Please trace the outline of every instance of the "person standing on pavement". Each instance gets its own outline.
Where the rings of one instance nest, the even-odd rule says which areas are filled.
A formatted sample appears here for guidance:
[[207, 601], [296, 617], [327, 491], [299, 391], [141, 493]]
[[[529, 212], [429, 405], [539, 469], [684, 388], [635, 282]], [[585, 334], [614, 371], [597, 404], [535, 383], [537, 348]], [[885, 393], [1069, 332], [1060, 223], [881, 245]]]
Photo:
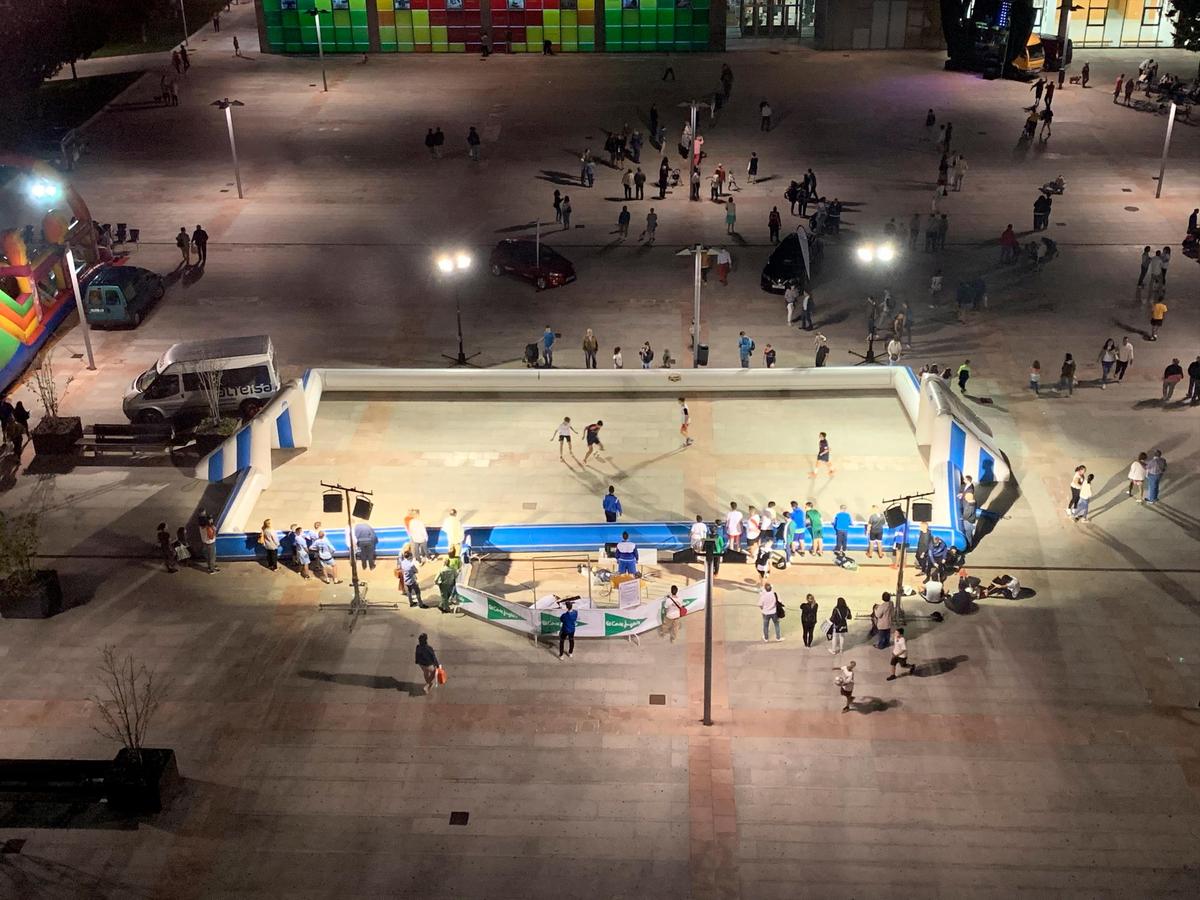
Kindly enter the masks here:
[[618, 346], [614, 348], [612, 355], [613, 369], [623, 369], [623, 355], [620, 347]]
[[811, 648], [813, 640], [813, 636], [817, 621], [818, 606], [813, 594], [808, 593], [800, 608], [804, 647]]
[[833, 524], [835, 532], [835, 554], [846, 554], [849, 532], [853, 522], [846, 505], [842, 504], [835, 515]]
[[564, 417], [563, 421], [558, 425], [552, 435], [551, 441], [557, 439], [560, 453], [560, 461], [563, 460], [563, 451], [564, 445], [574, 459], [574, 453], [571, 444], [571, 435], [579, 433], [572, 427], [570, 417]]
[[915, 666], [908, 662], [907, 645], [903, 628], [895, 628], [892, 632], [893, 649], [890, 662], [891, 673], [886, 680], [890, 681], [897, 679], [896, 670], [897, 666], [906, 669], [911, 674]]
[[434, 158], [440, 159], [442, 155], [442, 148], [445, 142], [445, 135], [440, 126], [435, 127], [433, 136], [434, 140]]
[[430, 556], [428, 530], [420, 515], [420, 509], [410, 509], [404, 520], [404, 524], [415, 560], [419, 564], [423, 564]]
[[753, 185], [757, 179], [759, 161], [756, 152], [752, 152], [747, 167], [747, 172], [748, 182]]
[[[803, 330], [810, 331], [814, 328], [812, 316], [813, 312], [813, 299], [811, 293], [807, 290], [803, 290], [800, 300], [801, 315], [799, 327]], [[823, 359], [818, 349], [818, 359], [817, 366], [823, 365]], [[827, 356], [828, 349], [826, 344], [825, 348]]]
[[433, 648], [428, 644], [428, 635], [423, 633], [418, 636], [418, 641], [415, 651], [415, 663], [421, 670], [424, 680], [423, 692], [427, 695], [436, 685], [436, 676], [439, 663]]
[[799, 297], [799, 290], [796, 280], [789, 281], [785, 289], [784, 296], [786, 311], [786, 322], [789, 327], [794, 321], [794, 314], [797, 301]]
[[851, 660], [845, 666], [834, 667], [834, 671], [840, 673], [835, 678], [835, 683], [838, 687], [840, 695], [844, 701], [843, 713], [851, 710], [853, 704], [854, 690], [854, 672], [856, 665], [855, 661]]
[[625, 169], [622, 175], [621, 181], [625, 200], [631, 200], [634, 180], [632, 169]]
[[374, 571], [377, 564], [378, 535], [369, 522], [359, 522], [354, 525], [352, 532], [354, 547], [364, 571]]
[[615, 556], [617, 563], [617, 574], [637, 575], [637, 570], [639, 559], [639, 553], [636, 543], [631, 540], [627, 531], [622, 533], [621, 540], [615, 545]]
[[411, 550], [406, 549], [398, 559], [395, 573], [398, 579], [400, 590], [404, 591], [411, 607], [427, 608], [422, 599], [419, 583], [419, 568]]
[[830, 639], [831, 643], [829, 652], [835, 655], [841, 653], [844, 648], [845, 637], [848, 632], [848, 624], [852, 617], [852, 613], [843, 597], [838, 597], [834, 609], [830, 615], [830, 623], [832, 627]]
[[560, 207], [561, 219], [563, 230], [569, 230], [572, 211], [570, 196], [564, 195], [562, 199]]
[[646, 175], [638, 166], [634, 174], [635, 200], [644, 200], [644, 188], [646, 180]]
[[732, 196], [726, 203], [725, 223], [728, 234], [736, 234], [736, 205]]
[[260, 533], [259, 542], [266, 554], [266, 565], [269, 570], [278, 571], [278, 563], [279, 541], [269, 518], [264, 520]]
[[726, 247], [722, 246], [717, 254], [717, 272], [720, 283], [724, 285], [728, 285], [728, 276], [731, 269], [732, 262], [732, 258], [730, 253]]
[[456, 586], [458, 573], [451, 563], [453, 558], [447, 555], [442, 569], [435, 578], [435, 584], [438, 588], [440, 597], [439, 610], [444, 614], [452, 612], [452, 602], [456, 594]]
[[190, 240], [196, 249], [197, 261], [197, 265], [201, 267], [206, 266], [207, 256], [207, 252], [208, 234], [198, 223]]
[[691, 446], [694, 442], [689, 433], [690, 423], [690, 413], [685, 397], [677, 397], [680, 415], [680, 427], [679, 432], [683, 439], [683, 446]]
[[960, 389], [961, 394], [966, 395], [967, 385], [971, 376], [970, 360], [966, 359], [963, 364], [959, 367], [957, 374], [958, 385]]
[[1154, 503], [1158, 501], [1159, 492], [1161, 479], [1167, 467], [1167, 462], [1159, 449], [1155, 449], [1146, 461], [1145, 466], [1146, 473], [1145, 482], [1145, 503]]
[[1146, 464], [1149, 458], [1145, 452], [1141, 452], [1136, 459], [1132, 462], [1127, 476], [1129, 481], [1127, 496], [1134, 497], [1136, 491], [1136, 501], [1141, 504], [1144, 499], [1144, 487], [1146, 475]]
[[881, 602], [875, 605], [872, 610], [872, 618], [878, 637], [877, 648], [882, 650], [888, 648], [891, 638], [891, 631], [894, 608], [891, 592], [883, 592], [881, 596]]
[[768, 222], [769, 238], [772, 244], [777, 244], [780, 242], [781, 216], [777, 207], [773, 206], [768, 216]]
[[588, 328], [585, 332], [582, 342], [582, 348], [584, 356], [585, 368], [590, 369], [597, 369], [598, 340], [592, 329]]
[[684, 613], [685, 607], [678, 597], [678, 586], [673, 584], [668, 594], [663, 600], [662, 609], [661, 633], [669, 637], [671, 643], [677, 641], [679, 620]]
[[816, 509], [813, 501], [806, 501], [805, 510], [806, 527], [811, 547], [810, 554], [817, 556], [823, 556], [823, 525], [820, 511]]
[[760, 130], [766, 132], [771, 131], [772, 109], [768, 102], [765, 99], [760, 102]]
[[1151, 306], [1150, 319], [1151, 332], [1149, 340], [1153, 341], [1157, 341], [1158, 337], [1158, 331], [1162, 327], [1168, 308], [1165, 302], [1161, 298]]
[[453, 553], [461, 556], [465, 537], [465, 532], [456, 508], [449, 508], [440, 527], [441, 534], [445, 541], [448, 554]]
[[190, 68], [189, 52], [186, 46], [181, 46], [179, 50], [183, 71], [185, 75]]
[[466, 141], [468, 148], [469, 159], [478, 162], [480, 158], [480, 150], [481, 140], [476, 130], [475, 126], [470, 126]]
[[628, 235], [629, 224], [631, 219], [631, 215], [628, 209], [627, 205], [623, 205], [618, 217], [617, 228], [617, 232], [620, 240], [624, 240]]
[[211, 517], [205, 516], [200, 525], [200, 535], [208, 573], [213, 574], [220, 571], [216, 564], [216, 546], [217, 532], [215, 524]]
[[1161, 268], [1160, 281], [1161, 287], [1165, 292], [1168, 270], [1171, 258], [1172, 251], [1170, 246], [1164, 246], [1161, 251]]
[[1132, 363], [1134, 356], [1134, 348], [1130, 336], [1126, 335], [1121, 346], [1118, 351], [1118, 356], [1115, 368], [1115, 379], [1119, 382], [1123, 381], [1128, 368]]
[[609, 485], [608, 490], [602, 501], [602, 505], [606, 522], [611, 523], [616, 522], [623, 511], [621, 503], [616, 494], [614, 485]]
[[770, 582], [765, 582], [759, 594], [759, 605], [763, 621], [763, 641], [768, 643], [770, 626], [773, 622], [777, 642], [782, 641], [779, 612], [781, 605], [777, 593]]
[[751, 355], [755, 348], [755, 342], [743, 331], [739, 331], [738, 349], [739, 359], [741, 368], [749, 368]]
[[300, 525], [293, 525], [292, 530], [292, 557], [293, 563], [298, 569], [302, 579], [307, 580], [312, 577], [310, 573], [311, 559], [306, 538]]
[[[1149, 258], [1148, 267], [1150, 278], [1150, 288], [1153, 296], [1157, 294], [1161, 289], [1161, 278], [1163, 269], [1162, 264], [1162, 256], [1161, 251], [1155, 251], [1153, 256]], [[1139, 278], [1139, 287], [1141, 282]]]
[[1088, 511], [1093, 493], [1093, 488], [1094, 474], [1089, 473], [1083, 481], [1079, 490], [1079, 498], [1072, 513], [1072, 517], [1073, 521], [1088, 521]]
[[646, 247], [654, 246], [658, 221], [658, 216], [654, 208], [650, 208], [646, 218], [645, 228], [643, 234], [646, 239]]
[[887, 519], [876, 505], [872, 505], [867, 521], [864, 526], [868, 542], [866, 557], [870, 558], [874, 549], [879, 559], [883, 559], [882, 544], [884, 527]]
[[651, 369], [655, 354], [649, 341], [645, 341], [639, 351], [639, 358], [642, 369]]
[[1110, 338], [1105, 341], [1099, 356], [1099, 360], [1101, 367], [1101, 389], [1106, 389], [1111, 371], [1117, 360], [1117, 348], [1114, 340]]
[[543, 359], [545, 367], [549, 368], [553, 368], [553, 351], [556, 335], [551, 326], [546, 325], [543, 333], [541, 337], [541, 341], [543, 349]]
[[562, 193], [557, 189], [555, 189], [553, 195], [553, 207], [555, 214], [555, 222], [560, 225], [562, 221], [562, 212], [561, 208], [562, 200]]
[[1081, 87], [1086, 88], [1090, 77], [1090, 67], [1089, 63], [1084, 63], [1081, 72]]
[[1190, 400], [1194, 404], [1200, 403], [1200, 355], [1198, 355], [1194, 361], [1189, 364], [1187, 371], [1189, 382], [1184, 401]]
[[1123, 88], [1125, 73], [1121, 73], [1116, 80], [1113, 91], [1113, 104], [1117, 103]]
[[178, 567], [175, 552], [172, 546], [172, 539], [166, 523], [164, 522], [158, 524], [156, 536], [157, 542], [165, 564], [167, 573], [174, 573], [178, 571]]
[[1086, 466], [1080, 465], [1075, 468], [1070, 483], [1070, 494], [1066, 510], [1070, 514], [1074, 511], [1079, 501], [1082, 486], [1086, 478]]
[[1178, 358], [1173, 358], [1171, 363], [1165, 367], [1162, 382], [1162, 402], [1165, 404], [1171, 400], [1177, 385], [1183, 378], [1183, 371]]
[[657, 183], [659, 190], [659, 200], [665, 199], [665, 195], [670, 175], [670, 164], [667, 158], [664, 157], [660, 165], [659, 175]]
[[730, 549], [734, 551], [740, 551], [742, 539], [742, 529], [744, 518], [735, 501], [730, 501], [730, 511], [726, 514], [724, 523]]
[[337, 576], [334, 549], [323, 530], [317, 530], [316, 539], [310, 544], [310, 552], [316, 553], [320, 564], [323, 579], [326, 583], [341, 584], [342, 582]]
[[1125, 84], [1124, 93], [1125, 105], [1131, 105], [1131, 99], [1135, 84], [1134, 79], [1128, 79]]
[[[436, 159], [437, 157], [433, 131], [433, 128], [428, 128], [427, 133], [424, 139], [424, 143], [430, 154], [431, 158]], [[557, 210], [558, 195], [559, 193], [556, 189], [556, 212]]]
[[572, 657], [575, 643], [575, 635], [578, 617], [578, 613], [574, 608], [573, 601], [568, 600], [563, 602], [567, 610], [559, 616], [560, 624], [558, 660], [563, 659], [565, 646], [567, 659]]

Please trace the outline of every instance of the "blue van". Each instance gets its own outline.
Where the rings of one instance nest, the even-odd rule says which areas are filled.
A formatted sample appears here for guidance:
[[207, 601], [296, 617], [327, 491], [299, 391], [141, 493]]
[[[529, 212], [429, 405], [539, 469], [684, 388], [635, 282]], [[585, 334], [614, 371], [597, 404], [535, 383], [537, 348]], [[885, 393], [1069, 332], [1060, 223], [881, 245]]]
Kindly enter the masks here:
[[128, 325], [134, 327], [140, 324], [149, 308], [154, 302], [162, 298], [165, 292], [164, 280], [158, 274], [135, 266], [118, 265], [103, 267], [88, 281], [84, 299], [85, 312], [88, 323], [94, 327], [110, 327], [116, 325]]

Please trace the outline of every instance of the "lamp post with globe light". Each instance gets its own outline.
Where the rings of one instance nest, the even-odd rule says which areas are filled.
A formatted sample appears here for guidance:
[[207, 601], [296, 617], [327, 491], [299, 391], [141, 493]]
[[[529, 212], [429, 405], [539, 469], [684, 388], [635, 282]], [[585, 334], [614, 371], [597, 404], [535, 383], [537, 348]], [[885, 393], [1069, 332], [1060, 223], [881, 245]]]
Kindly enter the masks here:
[[224, 110], [226, 118], [232, 157], [234, 166], [236, 187], [239, 199], [244, 199], [240, 174], [240, 168], [238, 160], [231, 111], [233, 107], [245, 106], [241, 101], [227, 98], [212, 101], [212, 105]]
[[328, 93], [328, 88], [324, 58], [320, 19], [321, 15], [330, 13], [330, 10], [316, 6], [305, 11], [307, 15], [312, 16], [315, 25], [319, 56], [322, 74], [323, 91]]
[[456, 312], [458, 351], [456, 358], [443, 353], [443, 357], [460, 366], [473, 365], [470, 360], [479, 355], [478, 351], [469, 356], [465, 355], [461, 314], [460, 291], [461, 282], [471, 267], [473, 260], [470, 254], [463, 250], [452, 252], [443, 252], [436, 255], [435, 264], [438, 272], [442, 278], [453, 282]]
[[[67, 241], [64, 245], [65, 263], [80, 321], [86, 351], [88, 371], [96, 369], [90, 335], [90, 327], [87, 320], [77, 273], [73, 251], [70, 245], [68, 236]], [[52, 203], [62, 196], [62, 187], [53, 181], [39, 178], [30, 185], [28, 192], [31, 198], [38, 203]], [[33, 289], [36, 294], [37, 288], [34, 283]]]

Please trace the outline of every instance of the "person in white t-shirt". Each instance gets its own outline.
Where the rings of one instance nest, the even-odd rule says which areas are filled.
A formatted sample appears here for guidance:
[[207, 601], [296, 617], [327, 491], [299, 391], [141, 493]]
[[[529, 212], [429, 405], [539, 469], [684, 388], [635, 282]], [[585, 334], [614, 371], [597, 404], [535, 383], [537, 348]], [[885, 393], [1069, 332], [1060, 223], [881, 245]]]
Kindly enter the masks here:
[[896, 670], [897, 666], [907, 669], [911, 673], [915, 666], [909, 663], [907, 657], [907, 646], [903, 628], [897, 628], [892, 631], [893, 648], [890, 662], [891, 668], [891, 674], [885, 679], [889, 681], [897, 679]]
[[759, 540], [761, 532], [761, 518], [756, 507], [750, 505], [745, 522], [745, 532], [747, 547], [747, 551], [753, 552]]
[[725, 526], [729, 544], [729, 548], [736, 551], [741, 549], [741, 542], [743, 518], [742, 512], [738, 510], [736, 502], [730, 502], [730, 509], [725, 518]]
[[695, 441], [689, 436], [690, 414], [685, 398], [679, 397], [678, 401], [680, 412], [681, 421], [680, 428], [680, 434], [684, 440], [684, 446], [691, 446]]
[[691, 549], [699, 555], [704, 553], [704, 543], [708, 535], [707, 525], [705, 524], [701, 515], [697, 515], [695, 522], [690, 528], [689, 538]]
[[669, 593], [663, 600], [663, 616], [661, 628], [663, 634], [669, 636], [671, 643], [677, 640], [679, 620], [683, 616], [684, 605], [678, 596], [678, 585], [672, 585]]
[[834, 671], [839, 673], [834, 680], [845, 703], [842, 713], [850, 711], [853, 703], [855, 661], [851, 660], [843, 666], [834, 667]]
[[777, 641], [782, 641], [778, 612], [779, 597], [777, 593], [773, 588], [770, 582], [765, 582], [759, 595], [759, 605], [763, 620], [763, 641], [767, 642], [769, 638], [769, 626], [773, 622]]

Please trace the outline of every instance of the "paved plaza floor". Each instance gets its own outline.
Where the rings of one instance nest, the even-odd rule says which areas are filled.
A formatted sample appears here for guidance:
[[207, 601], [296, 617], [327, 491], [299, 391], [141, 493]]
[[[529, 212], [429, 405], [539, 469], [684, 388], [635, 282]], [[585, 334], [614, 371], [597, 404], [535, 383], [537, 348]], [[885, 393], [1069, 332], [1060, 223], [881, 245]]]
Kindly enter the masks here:
[[[661, 82], [662, 57], [329, 59], [330, 93], [320, 93], [316, 60], [266, 57], [254, 50], [252, 7], [242, 4], [196, 45], [179, 108], [136, 108], [157, 89], [159, 58], [82, 62], [80, 72], [146, 65], [152, 73], [96, 123], [75, 180], [97, 218], [143, 229], [135, 263], [170, 272], [175, 231], [202, 222], [212, 237], [208, 268], [177, 273], [164, 300], [137, 331], [95, 334], [98, 370], [84, 369], [79, 328], [63, 327], [54, 357], [66, 387], [62, 410], [91, 422], [120, 421], [120, 391], [176, 339], [270, 332], [287, 376], [313, 366], [434, 366], [455, 347], [455, 293], [430, 273], [437, 248], [467, 245], [479, 262], [459, 291], [467, 349], [485, 366], [511, 366], [547, 323], [564, 335], [556, 364], [579, 367], [585, 327], [632, 358], [644, 339], [682, 359], [692, 308], [686, 243], [728, 241], [736, 263], [728, 285], [706, 284], [701, 332], [717, 366], [735, 366], [738, 331], [777, 347], [781, 366], [812, 364], [812, 337], [786, 325], [781, 300], [758, 289], [769, 212], [789, 180], [813, 166], [823, 192], [847, 202], [845, 234], [831, 239], [814, 287], [818, 322], [840, 364], [866, 343], [866, 295], [888, 287], [916, 313], [911, 364], [972, 362], [971, 401], [1009, 455], [1019, 492], [1011, 509], [968, 561], [972, 575], [1015, 574], [1036, 593], [934, 623], [924, 603], [909, 606], [911, 675], [888, 683], [888, 653], [867, 647], [868, 610], [896, 573], [875, 560], [852, 574], [816, 558], [773, 577], [789, 609], [782, 643], [764, 643], [750, 568], [722, 568], [714, 606], [713, 727], [702, 727], [703, 623], [686, 617], [680, 639], [582, 641], [571, 661], [484, 622], [417, 609], [373, 612], [347, 632], [344, 614], [316, 608], [347, 591], [246, 564], [168, 575], [152, 557], [153, 526], [187, 522], [212, 495], [181, 466], [96, 464], [64, 472], [8, 460], [0, 505], [43, 510], [41, 553], [88, 602], [48, 621], [0, 620], [0, 757], [106, 757], [116, 749], [92, 730], [100, 648], [114, 644], [172, 679], [149, 743], [176, 748], [187, 789], [168, 811], [133, 828], [35, 820], [0, 797], [0, 841], [25, 840], [18, 853], [0, 853], [0, 895], [37, 898], [113, 897], [748, 898], [1194, 896], [1200, 889], [1200, 663], [1196, 407], [1160, 402], [1162, 367], [1200, 354], [1200, 267], [1177, 252], [1170, 268], [1167, 322], [1157, 342], [1147, 341], [1148, 295], [1134, 289], [1141, 246], [1178, 245], [1188, 213], [1200, 203], [1200, 147], [1195, 126], [1177, 125], [1162, 198], [1153, 198], [1165, 120], [1112, 104], [1108, 86], [1146, 51], [1086, 51], [1095, 87], [1060, 91], [1050, 142], [1016, 145], [1029, 87], [943, 71], [939, 53], [815, 53], [800, 47], [672, 58], [679, 82]], [[715, 513], [731, 499], [866, 503], [926, 477], [911, 444], [867, 437], [903, 414], [885, 400], [695, 403], [697, 446], [674, 453], [672, 403], [614, 398], [477, 408], [477, 404], [349, 398], [323, 403], [314, 449], [286, 460], [259, 508], [278, 521], [315, 518], [317, 478], [350, 478], [381, 488], [383, 511], [457, 506], [479, 522], [595, 519], [600, 488], [617, 479], [630, 517]], [[650, 200], [631, 203], [635, 229], [625, 243], [612, 234], [622, 199], [616, 173], [601, 165], [595, 189], [577, 187], [578, 154], [656, 103], [672, 145], [683, 117], [676, 103], [713, 90], [724, 58], [737, 73], [732, 106], [705, 135], [708, 160], [742, 172], [752, 150], [770, 177], [737, 192], [738, 235], [725, 235], [723, 209], [671, 193], [661, 203], [657, 246], [635, 240]], [[933, 106], [970, 162], [964, 189], [942, 202], [952, 224], [945, 252], [906, 251], [892, 273], [856, 265], [854, 243], [929, 207], [938, 156], [922, 122]], [[545, 238], [576, 262], [579, 281], [546, 293], [483, 271], [491, 245], [551, 218], [554, 188], [572, 194], [576, 227]], [[1050, 220], [1062, 254], [1041, 272], [998, 265], [996, 240], [1008, 221], [1025, 232], [1037, 186], [1062, 172], [1069, 183]], [[550, 431], [560, 416], [604, 419], [611, 458], [588, 474], [558, 463]], [[802, 646], [797, 605], [811, 591], [823, 617], [841, 595], [856, 613], [844, 657]], [[1157, 446], [1170, 460], [1160, 504], [1138, 505], [1124, 491], [1130, 459]], [[1134, 336], [1137, 358], [1124, 383], [1100, 389], [1096, 359], [1104, 338]], [[1081, 384], [1071, 397], [1026, 389], [1028, 365], [1039, 358], [1049, 386], [1066, 351], [1079, 359]], [[1070, 469], [1080, 461], [1098, 474], [1090, 523], [1063, 515]], [[235, 200], [223, 121], [211, 100], [242, 98], [236, 119], [247, 199]], [[412, 646], [425, 631], [451, 676], [431, 697], [422, 696]], [[816, 430], [827, 430], [846, 468], [812, 484], [803, 468]], [[959, 279], [985, 277], [989, 304], [960, 323], [951, 303]], [[856, 660], [860, 706], [843, 715], [831, 667]], [[535, 577], [524, 560], [487, 576], [516, 595]], [[448, 133], [448, 158], [431, 161], [420, 140], [436, 124]], [[1194, 72], [1195, 54], [1155, 50], [1164, 71]], [[460, 140], [471, 123], [483, 134], [483, 161], [471, 166]], [[655, 585], [696, 580], [697, 566], [663, 566]], [[371, 597], [396, 596], [389, 570], [370, 576]], [[758, 132], [758, 99], [771, 100], [777, 128]], [[947, 290], [930, 298], [929, 278], [941, 268]], [[225, 52], [231, 30], [250, 58]]]

